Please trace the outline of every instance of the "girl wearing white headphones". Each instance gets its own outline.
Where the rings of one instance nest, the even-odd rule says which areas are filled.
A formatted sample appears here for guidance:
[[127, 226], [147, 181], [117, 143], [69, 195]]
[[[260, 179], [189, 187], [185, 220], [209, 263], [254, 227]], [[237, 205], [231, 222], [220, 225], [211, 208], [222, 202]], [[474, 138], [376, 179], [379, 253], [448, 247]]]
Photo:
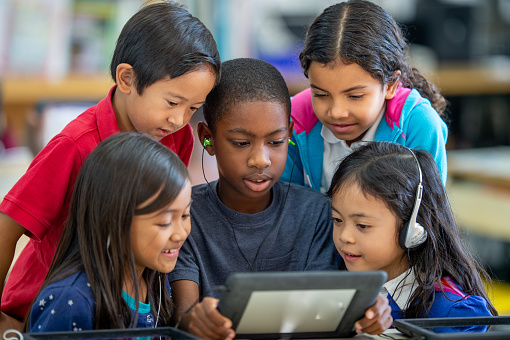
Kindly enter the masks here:
[[[490, 282], [487, 274], [466, 249], [448, 202], [436, 163], [428, 152], [421, 150], [412, 150], [397, 144], [386, 142], [370, 142], [353, 152], [342, 161], [333, 177], [332, 182], [327, 194], [332, 200], [332, 213], [334, 224], [333, 236], [336, 248], [343, 259], [346, 267], [349, 271], [382, 270], [387, 271], [388, 279], [382, 291], [390, 301], [393, 319], [427, 317], [431, 318], [483, 316], [497, 315], [497, 311], [490, 302], [482, 282], [482, 276]], [[449, 329], [445, 327], [442, 331], [470, 332], [485, 331], [485, 326], [478, 327]]]

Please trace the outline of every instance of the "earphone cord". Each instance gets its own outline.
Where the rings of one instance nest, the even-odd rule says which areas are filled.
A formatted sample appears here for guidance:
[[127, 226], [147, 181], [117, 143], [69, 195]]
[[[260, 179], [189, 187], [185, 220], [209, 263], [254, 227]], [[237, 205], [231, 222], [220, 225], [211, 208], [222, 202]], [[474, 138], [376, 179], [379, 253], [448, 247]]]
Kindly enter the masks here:
[[[6, 340], [23, 340], [24, 338], [23, 334], [19, 331], [15, 329], [8, 329], [4, 331], [3, 335], [3, 339]], [[9, 336], [11, 333], [15, 335], [16, 336]]]
[[[403, 282], [411, 273], [410, 271], [409, 273], [402, 278], [398, 283], [395, 289], [391, 295], [390, 298], [390, 302], [393, 301], [396, 303], [396, 301], [394, 298], [394, 297], [396, 293], [399, 288], [399, 287]], [[407, 252], [408, 258], [409, 256], [409, 248]], [[409, 303], [409, 299], [410, 297], [409, 295], [407, 303], [405, 304]], [[401, 288], [402, 290], [404, 286], [402, 286]], [[412, 284], [414, 285], [414, 281]]]
[[[243, 251], [242, 251], [238, 242], [234, 227], [233, 226], [227, 215], [222, 212], [219, 202], [219, 198], [214, 191], [211, 186], [205, 175], [204, 162], [204, 157], [205, 147], [202, 150], [202, 158], [201, 160], [203, 177], [216, 200], [217, 205], [219, 210], [225, 218], [229, 224], [232, 230], [235, 242], [238, 249], [242, 256], [248, 264], [250, 268], [251, 272], [254, 272], [254, 267], [256, 263], [260, 250], [262, 246], [271, 233], [278, 227], [283, 214], [280, 214], [275, 224], [268, 231], [257, 249], [253, 263], [253, 266], [252, 264], [245, 255]], [[297, 152], [295, 152], [288, 185], [287, 189], [281, 209], [283, 212], [290, 189], [292, 176], [294, 168]]]
[[[201, 161], [203, 177], [215, 198], [217, 204], [220, 211], [222, 211], [219, 203], [219, 199], [216, 194], [206, 177], [205, 173], [204, 164], [204, 156], [205, 148], [203, 148]], [[232, 224], [226, 215], [222, 213], [223, 215], [228, 222], [233, 232], [235, 242], [238, 249], [241, 254], [250, 267], [251, 271], [254, 271], [253, 267], [240, 248], [239, 244], [238, 244], [236, 235]], [[198, 297], [195, 302], [185, 311], [179, 314], [178, 319], [174, 327], [178, 328], [184, 315], [192, 311], [195, 306], [200, 302]], [[282, 211], [284, 207], [290, 190], [292, 176], [294, 168], [297, 152], [295, 152], [293, 160], [293, 167], [292, 165], [287, 191], [285, 195], [283, 204]], [[255, 256], [254, 263], [255, 264], [260, 250], [262, 245], [265, 241], [271, 232], [275, 228], [271, 228], [262, 241], [257, 251]], [[280, 216], [275, 225], [276, 226], [278, 225], [280, 220], [281, 216]]]
[[161, 305], [162, 293], [161, 295], [162, 290], [161, 285], [161, 275], [158, 275], [159, 283], [159, 304], [157, 314], [155, 325], [156, 328], [158, 323], [160, 311]]
[[[265, 236], [257, 250], [254, 261], [254, 265], [256, 265], [256, 261], [262, 245], [271, 233], [276, 227], [279, 227], [280, 223], [279, 223], [283, 215], [281, 213], [278, 219], [274, 225]], [[285, 194], [281, 210], [283, 212], [287, 199], [290, 190], [292, 175], [294, 168], [295, 160], [297, 153], [298, 152], [295, 152], [293, 162], [293, 167], [292, 165], [289, 181], [287, 188], [286, 194]], [[251, 267], [252, 271], [253, 273], [253, 267], [252, 269]], [[235, 236], [235, 231], [234, 234]]]

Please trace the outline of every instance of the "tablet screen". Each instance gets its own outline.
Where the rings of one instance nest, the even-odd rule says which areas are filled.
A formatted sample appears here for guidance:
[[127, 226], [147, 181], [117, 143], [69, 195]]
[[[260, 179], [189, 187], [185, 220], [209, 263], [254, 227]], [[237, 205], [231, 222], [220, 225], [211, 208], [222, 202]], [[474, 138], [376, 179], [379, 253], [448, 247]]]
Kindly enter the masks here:
[[249, 299], [236, 331], [241, 334], [262, 333], [267, 333], [271, 334], [280, 333], [330, 332], [335, 331], [344, 315], [356, 292], [356, 289], [317, 289], [319, 290], [259, 291], [252, 292]]
[[301, 338], [305, 339], [318, 338], [335, 338], [350, 337], [354, 335], [354, 323], [362, 318], [367, 308], [373, 305], [387, 276], [384, 271], [349, 272], [345, 271], [305, 271], [303, 272], [277, 272], [233, 273], [226, 281], [225, 288], [217, 307], [220, 313], [232, 320], [233, 328], [239, 338], [259, 339], [272, 338]]

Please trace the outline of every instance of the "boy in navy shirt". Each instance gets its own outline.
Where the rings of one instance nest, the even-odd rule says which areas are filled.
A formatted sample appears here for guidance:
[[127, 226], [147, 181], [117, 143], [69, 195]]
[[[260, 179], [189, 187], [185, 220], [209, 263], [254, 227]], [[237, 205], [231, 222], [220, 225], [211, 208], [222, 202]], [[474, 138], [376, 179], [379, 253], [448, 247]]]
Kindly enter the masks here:
[[[332, 238], [331, 207], [329, 201], [321, 194], [312, 190], [278, 181], [285, 168], [288, 144], [292, 131], [289, 94], [283, 77], [272, 65], [257, 59], [236, 59], [222, 63], [222, 80], [207, 97], [204, 112], [206, 123], [200, 122], [197, 128], [200, 140], [208, 154], [216, 156], [220, 180], [193, 187], [192, 195], [191, 220], [192, 226], [190, 236], [181, 249], [179, 259], [173, 272], [169, 274], [174, 299], [177, 309], [175, 315], [180, 327], [203, 338], [233, 338], [236, 334], [231, 328], [232, 322], [220, 314], [216, 309], [218, 293], [214, 288], [225, 284], [226, 277], [235, 272], [326, 270], [338, 270]], [[368, 310], [365, 318], [356, 323], [358, 332], [380, 333], [392, 324], [387, 299], [379, 298], [375, 305]]]

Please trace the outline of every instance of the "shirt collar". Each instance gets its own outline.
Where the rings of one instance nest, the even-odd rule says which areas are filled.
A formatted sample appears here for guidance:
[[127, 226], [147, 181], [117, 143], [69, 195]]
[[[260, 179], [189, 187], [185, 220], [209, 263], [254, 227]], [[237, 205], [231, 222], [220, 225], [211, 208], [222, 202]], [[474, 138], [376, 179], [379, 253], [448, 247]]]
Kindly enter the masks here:
[[112, 135], [119, 132], [119, 128], [117, 118], [115, 112], [113, 108], [112, 98], [117, 87], [117, 85], [113, 85], [110, 90], [107, 96], [97, 104], [96, 109], [96, 119], [100, 140], [102, 141], [106, 139]]
[[380, 293], [386, 296], [389, 294], [401, 310], [406, 310], [410, 302], [410, 298], [413, 293], [417, 287], [414, 271], [411, 267], [410, 269], [406, 271], [397, 277], [393, 279], [386, 282], [383, 286]]
[[355, 144], [368, 141], [374, 141], [376, 133], [383, 116], [384, 116], [386, 109], [386, 104], [384, 104], [376, 120], [370, 127], [366, 132], [362, 139], [358, 142], [352, 144]]

